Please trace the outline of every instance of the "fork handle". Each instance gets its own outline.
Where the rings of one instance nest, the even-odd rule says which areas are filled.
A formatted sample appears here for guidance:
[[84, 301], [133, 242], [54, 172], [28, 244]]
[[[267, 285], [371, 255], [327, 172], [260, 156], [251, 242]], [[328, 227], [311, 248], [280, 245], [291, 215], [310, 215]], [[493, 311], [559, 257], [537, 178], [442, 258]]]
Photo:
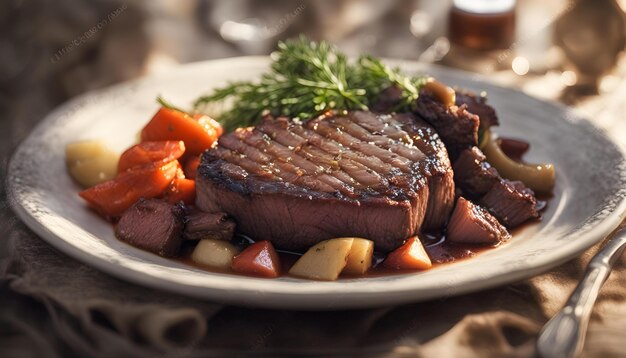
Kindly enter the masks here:
[[539, 335], [537, 342], [537, 351], [540, 357], [566, 358], [575, 357], [581, 353], [590, 316], [601, 287], [610, 274], [612, 268], [623, 252], [626, 245], [626, 229], [621, 229], [591, 260], [582, 280], [576, 288], [561, 311], [544, 326]]

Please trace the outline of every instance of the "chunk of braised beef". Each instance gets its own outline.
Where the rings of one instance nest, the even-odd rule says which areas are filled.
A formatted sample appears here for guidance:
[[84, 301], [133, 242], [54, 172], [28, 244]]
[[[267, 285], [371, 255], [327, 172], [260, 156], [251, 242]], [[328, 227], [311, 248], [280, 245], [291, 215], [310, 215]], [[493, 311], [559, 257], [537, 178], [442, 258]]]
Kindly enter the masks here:
[[182, 236], [184, 221], [185, 209], [181, 204], [173, 205], [158, 199], [141, 199], [124, 212], [115, 229], [115, 234], [117, 238], [134, 246], [166, 257], [176, 256], [182, 243]]
[[499, 121], [495, 110], [493, 107], [486, 103], [487, 100], [485, 96], [476, 95], [476, 94], [468, 91], [456, 90], [455, 103], [457, 106], [466, 105], [468, 111], [478, 116], [480, 120], [480, 129], [486, 130], [493, 126], [499, 126]]
[[485, 209], [460, 196], [449, 222], [447, 230], [447, 240], [458, 243], [479, 244], [493, 245], [509, 239], [510, 235], [504, 226], [493, 216]]
[[481, 204], [491, 212], [501, 223], [510, 228], [520, 225], [528, 220], [538, 218], [539, 214], [537, 210], [537, 202], [533, 191], [525, 186], [522, 182], [503, 179], [494, 185], [481, 200]]
[[228, 218], [227, 214], [222, 212], [214, 213], [209, 213], [201, 211], [197, 209], [191, 209], [187, 215], [186, 222], [183, 235], [186, 240], [199, 240], [208, 238], [222, 240], [231, 240], [234, 234], [235, 228], [236, 226], [234, 221]]
[[493, 185], [501, 180], [500, 176], [496, 169], [491, 166], [486, 160], [486, 158], [482, 152], [478, 147], [473, 147], [468, 149], [463, 150], [453, 165], [454, 177], [456, 185], [462, 189], [463, 193], [474, 199], [481, 197], [489, 191]]
[[451, 160], [454, 161], [463, 150], [477, 145], [478, 137], [479, 117], [468, 111], [467, 105], [455, 106], [448, 107], [443, 104], [433, 95], [427, 92], [421, 92], [415, 103], [415, 113], [435, 128], [439, 134], [447, 149]]

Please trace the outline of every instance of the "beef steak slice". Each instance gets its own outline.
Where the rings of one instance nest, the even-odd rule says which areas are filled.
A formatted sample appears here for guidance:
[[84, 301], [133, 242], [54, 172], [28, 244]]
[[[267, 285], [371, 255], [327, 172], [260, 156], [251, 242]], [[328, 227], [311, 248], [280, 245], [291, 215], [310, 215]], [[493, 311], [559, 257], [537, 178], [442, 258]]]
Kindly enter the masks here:
[[342, 115], [329, 114], [301, 123], [295, 123], [283, 118], [267, 118], [255, 128], [239, 129], [220, 138], [219, 145], [203, 154], [197, 178], [197, 205], [201, 210], [209, 212], [225, 212], [237, 222], [237, 230], [257, 240], [269, 240], [279, 249], [304, 250], [323, 240], [345, 236], [363, 237], [373, 240], [379, 250], [388, 251], [398, 247], [405, 239], [421, 230], [439, 229], [446, 223], [454, 203], [454, 180], [446, 149], [434, 128], [411, 114], [383, 115], [358, 111]]

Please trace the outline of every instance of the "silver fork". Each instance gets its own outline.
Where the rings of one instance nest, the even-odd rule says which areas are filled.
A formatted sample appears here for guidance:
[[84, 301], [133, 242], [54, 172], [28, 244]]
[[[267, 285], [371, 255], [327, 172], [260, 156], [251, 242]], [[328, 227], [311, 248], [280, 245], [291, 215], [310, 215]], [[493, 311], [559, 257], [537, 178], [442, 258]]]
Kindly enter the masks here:
[[589, 264], [582, 280], [576, 288], [561, 311], [550, 320], [543, 328], [540, 333], [536, 344], [537, 352], [541, 357], [567, 358], [579, 356], [583, 347], [589, 319], [600, 289], [609, 276], [613, 266], [620, 257], [626, 246], [626, 227], [617, 232], [592, 259]]

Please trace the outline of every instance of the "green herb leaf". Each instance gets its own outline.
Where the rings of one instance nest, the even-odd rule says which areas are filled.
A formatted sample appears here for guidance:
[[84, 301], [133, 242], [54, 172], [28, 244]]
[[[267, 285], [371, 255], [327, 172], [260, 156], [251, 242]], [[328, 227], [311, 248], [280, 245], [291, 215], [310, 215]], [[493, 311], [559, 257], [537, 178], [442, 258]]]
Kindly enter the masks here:
[[368, 110], [382, 91], [391, 86], [396, 86], [402, 90], [401, 100], [395, 110], [408, 110], [418, 96], [420, 87], [427, 81], [425, 77], [410, 77], [402, 74], [398, 69], [389, 67], [376, 58], [369, 56], [363, 56], [353, 63], [349, 63], [345, 54], [324, 41], [317, 43], [302, 36], [297, 40], [278, 43], [278, 50], [271, 55], [273, 61], [269, 72], [264, 74], [258, 82], [245, 81], [232, 83], [225, 87], [215, 90], [212, 94], [198, 98], [194, 105], [195, 110], [201, 112], [208, 105], [232, 101], [232, 107], [217, 118], [227, 130], [256, 124], [267, 113], [276, 116], [286, 116], [303, 120], [309, 119], [329, 110]]

